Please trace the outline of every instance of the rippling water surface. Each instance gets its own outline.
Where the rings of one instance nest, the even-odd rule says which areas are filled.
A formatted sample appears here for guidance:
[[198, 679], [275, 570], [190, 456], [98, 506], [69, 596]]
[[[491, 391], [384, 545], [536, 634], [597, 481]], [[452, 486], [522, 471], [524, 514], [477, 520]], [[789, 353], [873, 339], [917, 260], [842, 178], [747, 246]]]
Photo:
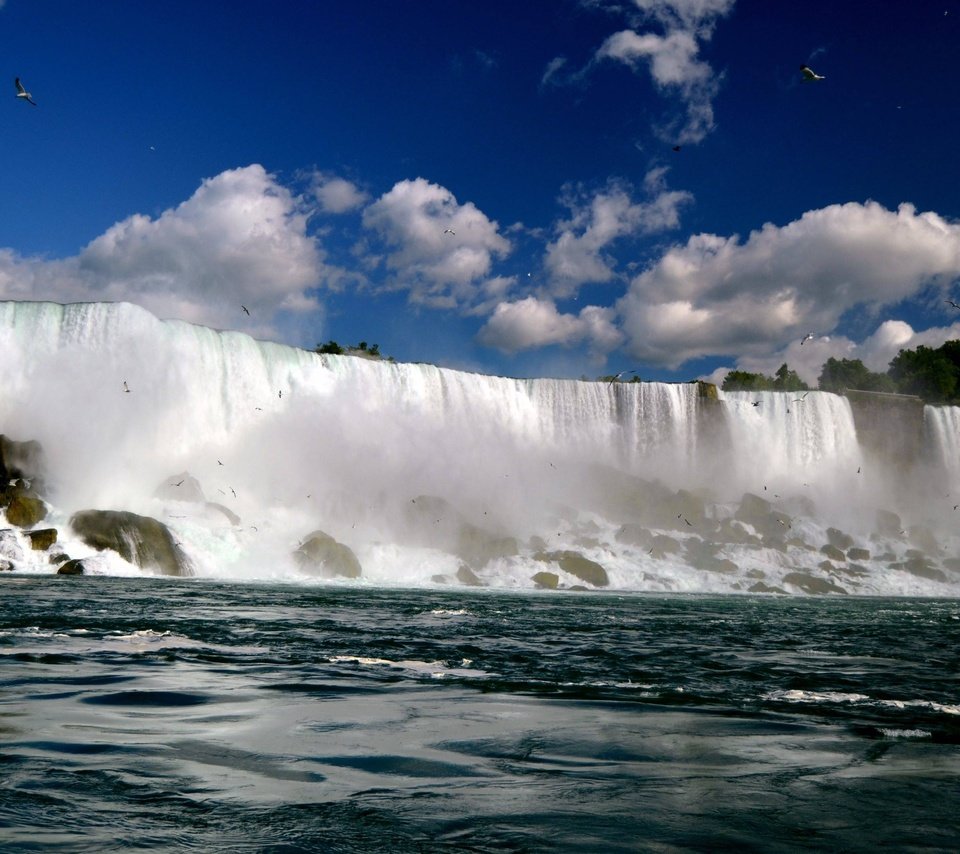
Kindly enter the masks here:
[[955, 850], [960, 839], [960, 601], [577, 595], [239, 585], [160, 579], [6, 576], [0, 582], [0, 846], [5, 851], [490, 851]]

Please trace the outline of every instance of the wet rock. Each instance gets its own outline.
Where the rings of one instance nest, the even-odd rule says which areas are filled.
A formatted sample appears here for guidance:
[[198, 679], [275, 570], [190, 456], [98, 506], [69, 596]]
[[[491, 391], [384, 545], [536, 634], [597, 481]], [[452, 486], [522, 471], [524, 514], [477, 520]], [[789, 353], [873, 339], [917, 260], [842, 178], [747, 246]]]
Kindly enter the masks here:
[[99, 550], [109, 549], [114, 551], [130, 563], [145, 569], [158, 570], [161, 574], [175, 576], [188, 576], [192, 574], [187, 558], [176, 543], [169, 529], [158, 520], [124, 511], [85, 510], [74, 514], [70, 520], [70, 527], [86, 545]]
[[57, 541], [58, 533], [55, 528], [48, 528], [35, 530], [25, 532], [25, 536], [29, 539], [32, 549], [36, 551], [45, 551]]
[[760, 536], [782, 537], [791, 526], [792, 520], [786, 513], [775, 511], [769, 501], [752, 493], [746, 493], [741, 500], [740, 504], [734, 516], [735, 520], [750, 525]]
[[756, 568], [752, 568], [745, 573], [745, 577], [752, 579], [763, 579], [767, 576], [763, 570]]
[[831, 594], [847, 594], [846, 590], [829, 579], [813, 576], [804, 572], [791, 572], [784, 576], [783, 582], [797, 588], [806, 593], [814, 595]]
[[760, 593], [779, 594], [786, 595], [786, 591], [781, 588], [771, 586], [761, 581], [758, 581], [749, 587], [747, 591], [754, 593]]
[[538, 588], [547, 589], [557, 589], [559, 582], [559, 576], [555, 573], [544, 571], [539, 571], [531, 579]]
[[185, 471], [167, 478], [154, 490], [154, 496], [162, 500], [175, 500], [195, 502], [205, 502], [205, 496], [198, 480]]
[[683, 548], [679, 541], [667, 535], [659, 534], [654, 537], [651, 543], [652, 553], [654, 557], [662, 558], [668, 554], [676, 554], [681, 552]]
[[840, 550], [845, 550], [853, 547], [854, 541], [852, 537], [838, 529], [830, 527], [826, 532], [829, 544]]
[[564, 550], [563, 551], [543, 552], [534, 555], [535, 560], [542, 561], [557, 562], [562, 570], [590, 584], [600, 587], [607, 586], [609, 581], [606, 571], [600, 564], [593, 561], [574, 551]]
[[56, 552], [49, 555], [48, 562], [53, 565], [57, 565], [65, 562], [70, 560], [69, 556], [64, 553]]
[[450, 582], [447, 576], [442, 574], [435, 574], [431, 576], [431, 582], [439, 584], [446, 584]]
[[647, 528], [637, 523], [626, 523], [619, 528], [615, 535], [617, 541], [626, 545], [632, 545], [649, 549], [653, 538], [652, 532]]
[[939, 582], [947, 582], [947, 575], [940, 569], [935, 566], [931, 560], [925, 557], [919, 557], [915, 556], [908, 558], [899, 565], [894, 565], [894, 568], [900, 569], [918, 577]]
[[820, 552], [827, 556], [831, 560], [840, 562], [844, 562], [846, 559], [846, 554], [842, 549], [833, 543], [827, 543], [820, 548]]
[[0, 489], [4, 489], [11, 480], [24, 479], [37, 494], [43, 494], [44, 455], [40, 443], [32, 440], [26, 441], [15, 441], [0, 433]]
[[899, 515], [891, 511], [878, 509], [875, 516], [875, 526], [876, 532], [885, 537], [898, 537], [904, 529]]
[[847, 550], [847, 554], [846, 555], [848, 559], [856, 561], [861, 560], [869, 560], [871, 555], [869, 550], [862, 548], [855, 547]]
[[329, 577], [359, 578], [361, 574], [361, 565], [353, 551], [324, 532], [319, 530], [309, 534], [292, 555], [301, 570], [311, 574]]
[[907, 532], [908, 538], [910, 543], [927, 554], [934, 554], [940, 552], [940, 546], [935, 536], [931, 530], [925, 526], [921, 525], [914, 525], [909, 528]]
[[11, 500], [6, 509], [7, 521], [12, 525], [22, 528], [32, 528], [46, 517], [47, 511], [44, 501], [35, 495], [21, 494], [16, 496]]
[[57, 569], [57, 575], [81, 575], [85, 574], [85, 567], [82, 559], [76, 559], [72, 560], [69, 560]]
[[4, 558], [0, 558], [0, 571], [11, 571], [15, 568], [13, 562], [9, 560]]
[[724, 519], [719, 524], [716, 532], [713, 536], [716, 541], [726, 543], [744, 545], [761, 546], [762, 542], [760, 538], [746, 529], [742, 523], [732, 519]]
[[472, 586], [476, 587], [483, 586], [483, 582], [471, 568], [464, 564], [460, 564], [456, 574], [456, 578], [459, 583], [466, 586]]

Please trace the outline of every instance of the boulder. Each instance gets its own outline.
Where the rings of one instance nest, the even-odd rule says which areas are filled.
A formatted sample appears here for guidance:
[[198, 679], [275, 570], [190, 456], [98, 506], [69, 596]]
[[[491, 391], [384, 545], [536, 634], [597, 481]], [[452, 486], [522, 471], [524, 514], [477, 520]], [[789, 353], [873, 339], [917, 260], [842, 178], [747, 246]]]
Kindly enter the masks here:
[[466, 586], [484, 586], [481, 580], [472, 569], [464, 564], [461, 564], [457, 571], [456, 576], [458, 582]]
[[831, 527], [827, 529], [826, 533], [829, 544], [839, 549], [845, 550], [853, 547], [854, 541], [851, 536], [836, 528]]
[[544, 571], [539, 571], [531, 578], [537, 587], [545, 589], [557, 589], [559, 582], [559, 576], [555, 573]]
[[84, 562], [80, 559], [75, 559], [73, 560], [69, 560], [59, 567], [57, 571], [57, 575], [83, 575], [85, 571]]
[[846, 553], [839, 547], [832, 542], [824, 545], [820, 548], [820, 552], [824, 554], [828, 559], [835, 561], [842, 562], [846, 560]]
[[6, 509], [7, 522], [21, 528], [31, 528], [46, 517], [47, 513], [46, 507], [42, 499], [34, 495], [26, 494], [19, 494], [11, 500]]
[[0, 433], [0, 489], [5, 488], [10, 481], [19, 478], [26, 480], [36, 492], [42, 493], [42, 479], [44, 471], [43, 447], [37, 441], [15, 441]]
[[309, 574], [330, 577], [357, 578], [361, 576], [361, 565], [354, 552], [347, 546], [339, 542], [323, 531], [317, 530], [307, 536], [293, 554], [294, 559], [301, 570]]
[[167, 478], [154, 490], [154, 496], [162, 500], [176, 500], [196, 502], [205, 502], [205, 496], [198, 480], [185, 471]]
[[862, 548], [855, 547], [847, 550], [847, 558], [854, 561], [869, 560], [871, 555], [869, 550]]
[[609, 580], [606, 571], [600, 564], [585, 557], [577, 552], [566, 550], [561, 551], [541, 552], [534, 555], [534, 560], [549, 562], [557, 562], [562, 570], [588, 583], [599, 587], [608, 586]]
[[817, 595], [824, 594], [847, 594], [846, 590], [827, 578], [817, 577], [804, 572], [792, 572], [784, 575], [783, 582], [798, 588], [805, 593]]
[[899, 537], [903, 529], [902, 520], [898, 514], [888, 510], [878, 509], [875, 515], [875, 527], [877, 532], [883, 536], [888, 537]]
[[15, 568], [13, 562], [4, 558], [0, 558], [0, 571], [11, 571]]
[[192, 574], [188, 560], [177, 544], [170, 530], [162, 523], [155, 519], [124, 511], [85, 510], [73, 515], [70, 520], [71, 528], [87, 546], [100, 550], [109, 549], [116, 552], [127, 561], [142, 568], [157, 570], [163, 575], [188, 576]]
[[24, 532], [26, 536], [30, 541], [32, 549], [38, 551], [45, 551], [57, 541], [58, 533], [56, 528], [46, 528]]
[[771, 586], [761, 581], [758, 581], [749, 587], [748, 591], [752, 593], [764, 593], [781, 594], [786, 595], [786, 591], [781, 588]]
[[944, 583], [948, 580], [946, 574], [940, 569], [934, 566], [932, 561], [927, 558], [914, 556], [909, 558], [901, 564], [896, 567], [904, 570], [918, 577]]
[[637, 523], [628, 523], [621, 526], [616, 532], [615, 537], [618, 542], [628, 545], [633, 545], [648, 549], [651, 545], [653, 534], [648, 528]]

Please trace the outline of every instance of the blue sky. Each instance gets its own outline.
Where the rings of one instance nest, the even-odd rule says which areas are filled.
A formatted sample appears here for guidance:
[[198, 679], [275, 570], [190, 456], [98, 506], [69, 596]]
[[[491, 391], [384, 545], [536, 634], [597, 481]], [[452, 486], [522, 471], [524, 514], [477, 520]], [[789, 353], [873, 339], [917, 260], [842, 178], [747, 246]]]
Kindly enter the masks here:
[[[826, 357], [859, 358], [881, 371], [899, 349], [960, 337], [960, 315], [943, 300], [960, 297], [960, 86], [955, 67], [960, 41], [960, 2], [767, 2], [763, 0], [588, 0], [348, 2], [77, 2], [8, 0], [0, 6], [0, 69], [9, 79], [8, 99], [0, 102], [6, 168], [0, 175], [0, 299], [130, 300], [156, 313], [306, 346], [329, 340], [376, 343], [394, 358], [512, 376], [590, 377], [634, 367], [644, 379], [718, 378], [731, 367], [772, 373], [785, 360], [813, 381]], [[21, 76], [37, 107], [15, 98], [15, 76]], [[798, 67], [806, 62], [826, 79], [803, 84]]]

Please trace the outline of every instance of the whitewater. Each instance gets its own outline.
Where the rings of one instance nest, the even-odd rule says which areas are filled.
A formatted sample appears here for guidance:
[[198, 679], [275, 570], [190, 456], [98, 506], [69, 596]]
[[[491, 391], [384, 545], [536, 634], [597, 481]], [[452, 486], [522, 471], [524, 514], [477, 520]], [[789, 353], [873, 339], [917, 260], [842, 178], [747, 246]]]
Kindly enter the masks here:
[[[16, 441], [36, 440], [43, 446], [48, 526], [57, 528], [59, 551], [84, 560], [87, 574], [140, 576], [151, 571], [84, 544], [69, 523], [78, 510], [127, 510], [167, 525], [196, 577], [225, 580], [425, 587], [473, 585], [502, 589], [603, 587], [621, 591], [955, 596], [960, 590], [960, 542], [952, 532], [960, 493], [960, 409], [924, 407], [923, 456], [907, 465], [872, 454], [860, 441], [849, 399], [828, 393], [725, 393], [703, 383], [621, 383], [505, 378], [348, 355], [327, 355], [157, 317], [131, 303], [72, 304], [0, 302], [0, 432]], [[295, 550], [317, 530], [352, 552], [363, 571], [349, 581], [297, 561]], [[23, 532], [12, 530], [3, 543], [15, 574], [56, 573], [48, 553], [32, 550]], [[602, 582], [570, 570], [578, 563], [602, 568]]]

